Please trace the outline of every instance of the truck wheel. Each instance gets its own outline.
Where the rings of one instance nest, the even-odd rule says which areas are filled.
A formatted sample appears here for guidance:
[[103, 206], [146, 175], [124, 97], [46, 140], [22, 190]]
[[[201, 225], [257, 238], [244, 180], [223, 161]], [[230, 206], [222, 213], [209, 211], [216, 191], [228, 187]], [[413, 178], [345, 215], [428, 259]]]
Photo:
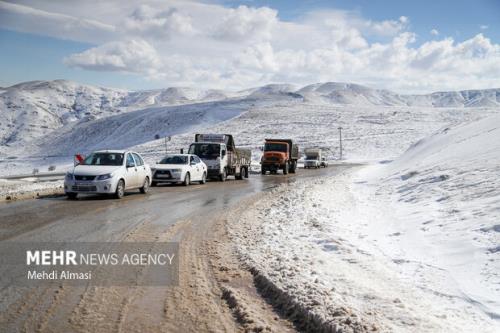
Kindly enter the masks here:
[[289, 164], [287, 163], [286, 162], [283, 168], [283, 174], [286, 175], [288, 174], [289, 168]]
[[249, 176], [249, 172], [247, 168], [244, 168], [245, 172], [244, 174], [244, 178], [247, 178], [248, 180]]
[[240, 172], [239, 174], [235, 174], [235, 179], [237, 180], [241, 180], [243, 179], [244, 169], [245, 168], [240, 168]]
[[290, 173], [295, 173], [296, 171], [297, 166], [297, 162], [295, 161], [293, 162], [292, 163], [292, 167], [291, 165]]
[[123, 179], [120, 179], [117, 185], [115, 192], [115, 198], [119, 199], [123, 198], [125, 191], [125, 183]]
[[220, 181], [225, 182], [227, 178], [227, 173], [225, 168], [222, 174], [221, 174], [219, 178], [220, 178]]
[[264, 175], [266, 174], [266, 169], [262, 168], [261, 169], [261, 174]]
[[191, 182], [190, 177], [189, 171], [188, 174], [187, 172], [183, 183], [184, 186], [189, 186]]
[[147, 176], [144, 181], [143, 185], [140, 189], [140, 191], [142, 194], [146, 194], [148, 192], [149, 188], [149, 179]]

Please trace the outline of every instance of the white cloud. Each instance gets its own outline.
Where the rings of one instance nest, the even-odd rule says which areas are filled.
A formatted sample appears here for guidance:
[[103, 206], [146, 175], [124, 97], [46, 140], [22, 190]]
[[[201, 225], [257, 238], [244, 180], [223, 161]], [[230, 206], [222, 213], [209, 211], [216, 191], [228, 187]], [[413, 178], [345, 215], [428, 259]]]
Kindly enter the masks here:
[[136, 33], [141, 35], [145, 38], [168, 38], [174, 35], [184, 35], [188, 36], [194, 34], [194, 29], [191, 22], [191, 17], [178, 11], [176, 8], [169, 8], [158, 10], [146, 4], [139, 6], [134, 12], [125, 19], [124, 26], [127, 31], [133, 34]]
[[418, 36], [410, 30], [410, 20], [405, 16], [383, 21], [365, 19], [355, 12], [336, 10], [311, 11], [295, 22], [281, 21], [276, 10], [265, 7], [253, 8], [245, 6], [227, 8], [220, 5], [185, 1], [173, 1], [145, 0], [140, 2], [111, 0], [105, 2], [94, 0], [78, 2], [41, 2], [33, 0], [23, 0], [24, 6], [0, 2], [0, 27], [63, 38], [90, 42], [97, 45], [83, 52], [66, 56], [64, 61], [68, 66], [97, 71], [116, 71], [132, 73], [157, 82], [158, 86], [183, 85], [237, 89], [274, 82], [305, 84], [321, 81], [349, 81], [370, 84], [378, 87], [412, 92], [451, 89], [481, 88], [500, 86], [500, 47], [482, 34], [461, 42], [439, 34], [436, 29], [431, 30], [432, 39], [415, 42]]
[[367, 27], [377, 34], [382, 35], [392, 36], [406, 29], [409, 23], [409, 19], [405, 16], [401, 16], [398, 20], [388, 20], [377, 22], [367, 21]]
[[480, 29], [482, 30], [486, 30], [490, 27], [487, 25], [480, 25]]
[[266, 7], [256, 8], [251, 8], [244, 6], [240, 6], [235, 9], [229, 9], [221, 19], [220, 23], [216, 23], [213, 35], [217, 38], [225, 40], [238, 41], [258, 40], [262, 39], [267, 40], [271, 38], [271, 34], [277, 23], [277, 13], [276, 11]]
[[162, 67], [162, 62], [156, 50], [147, 42], [143, 40], [131, 40], [126, 42], [119, 41], [106, 43], [97, 47], [89, 49], [81, 53], [72, 55], [64, 59], [65, 64], [69, 66], [100, 71], [117, 71], [128, 72], [151, 75], [157, 74], [157, 70]]
[[27, 6], [0, 1], [0, 27], [2, 28], [24, 32], [47, 35], [58, 38], [88, 42], [97, 42], [105, 40], [109, 38], [115, 34], [115, 27], [95, 20], [78, 17], [70, 15], [51, 12], [46, 11]]

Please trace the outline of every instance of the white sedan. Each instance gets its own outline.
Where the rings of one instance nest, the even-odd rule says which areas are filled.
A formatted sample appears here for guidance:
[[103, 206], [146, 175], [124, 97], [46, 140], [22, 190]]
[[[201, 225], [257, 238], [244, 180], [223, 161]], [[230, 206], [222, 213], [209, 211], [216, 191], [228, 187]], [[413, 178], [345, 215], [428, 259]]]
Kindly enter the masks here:
[[118, 198], [122, 198], [126, 190], [135, 189], [139, 189], [142, 194], [147, 192], [152, 179], [152, 174], [151, 169], [139, 154], [134, 152], [121, 150], [106, 150], [93, 152], [74, 167], [74, 169], [66, 174], [64, 184], [64, 190], [69, 199], [75, 199], [79, 193], [104, 194], [113, 194]]
[[198, 182], [202, 184], [206, 184], [207, 174], [207, 166], [198, 156], [191, 154], [171, 154], [166, 156], [153, 167], [153, 179], [152, 186], [155, 186], [159, 183], [182, 183], [187, 186], [191, 184], [191, 182]]

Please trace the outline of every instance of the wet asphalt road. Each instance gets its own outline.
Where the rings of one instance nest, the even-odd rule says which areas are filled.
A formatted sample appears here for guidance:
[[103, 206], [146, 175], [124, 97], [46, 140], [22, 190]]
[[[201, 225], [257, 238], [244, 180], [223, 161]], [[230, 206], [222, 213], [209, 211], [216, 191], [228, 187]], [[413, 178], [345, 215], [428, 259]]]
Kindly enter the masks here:
[[[0, 268], [0, 310], [0, 332], [122, 332], [122, 327], [137, 326], [137, 332], [152, 332], [161, 331], [176, 332], [235, 331], [238, 325], [223, 303], [203, 244], [214, 227], [217, 216], [223, 212], [254, 201], [255, 196], [284, 183], [292, 183], [302, 179], [326, 176], [333, 176], [353, 165], [337, 165], [325, 169], [309, 170], [299, 169], [295, 175], [268, 175], [252, 174], [249, 179], [237, 181], [231, 178], [225, 183], [213, 181], [203, 185], [182, 186], [168, 185], [152, 188], [146, 196], [135, 191], [129, 193], [122, 200], [95, 196], [83, 196], [75, 201], [57, 197], [0, 203], [0, 246], [6, 246], [6, 252], [11, 251], [12, 242], [132, 242], [178, 241], [181, 246], [179, 287], [116, 287], [94, 288], [66, 283], [51, 285], [42, 284], [26, 287], [12, 283], [12, 274], [3, 271], [7, 266]], [[256, 291], [252, 301], [263, 307]], [[261, 310], [270, 318], [276, 317], [272, 311]]]
[[290, 183], [302, 178], [333, 175], [351, 166], [347, 165], [335, 165], [325, 169], [298, 169], [296, 174], [282, 175], [269, 175], [251, 174], [249, 179], [236, 181], [231, 177], [225, 182], [211, 181], [204, 185], [192, 185], [187, 187], [179, 185], [164, 185], [152, 188], [146, 196], [136, 191], [129, 192], [122, 200], [96, 196], [81, 196], [75, 201], [68, 200], [64, 197], [58, 197], [28, 200], [0, 204], [0, 241], [30, 241], [45, 242], [56, 241], [60, 242], [83, 241], [91, 242], [104, 241], [119, 241], [129, 232], [145, 222], [160, 226], [169, 226], [180, 220], [207, 215], [217, 210], [226, 209], [248, 197], [257, 193], [269, 190], [283, 183]]

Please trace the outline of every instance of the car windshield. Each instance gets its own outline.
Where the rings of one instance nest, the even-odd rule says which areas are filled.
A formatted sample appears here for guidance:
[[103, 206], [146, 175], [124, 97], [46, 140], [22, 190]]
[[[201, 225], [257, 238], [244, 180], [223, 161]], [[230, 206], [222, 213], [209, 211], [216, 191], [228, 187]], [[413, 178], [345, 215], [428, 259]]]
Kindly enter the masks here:
[[80, 164], [84, 165], [88, 165], [111, 166], [119, 166], [123, 164], [123, 158], [124, 154], [122, 153], [92, 153]]
[[287, 152], [287, 146], [286, 144], [274, 143], [266, 143], [264, 149], [264, 151], [272, 151], [283, 152]]
[[196, 155], [200, 158], [205, 159], [215, 159], [219, 157], [220, 157], [220, 145], [218, 144], [193, 144], [190, 146], [189, 153], [192, 154]]
[[187, 156], [183, 156], [175, 155], [173, 156], [167, 156], [160, 161], [159, 164], [187, 164], [188, 160], [188, 158]]

